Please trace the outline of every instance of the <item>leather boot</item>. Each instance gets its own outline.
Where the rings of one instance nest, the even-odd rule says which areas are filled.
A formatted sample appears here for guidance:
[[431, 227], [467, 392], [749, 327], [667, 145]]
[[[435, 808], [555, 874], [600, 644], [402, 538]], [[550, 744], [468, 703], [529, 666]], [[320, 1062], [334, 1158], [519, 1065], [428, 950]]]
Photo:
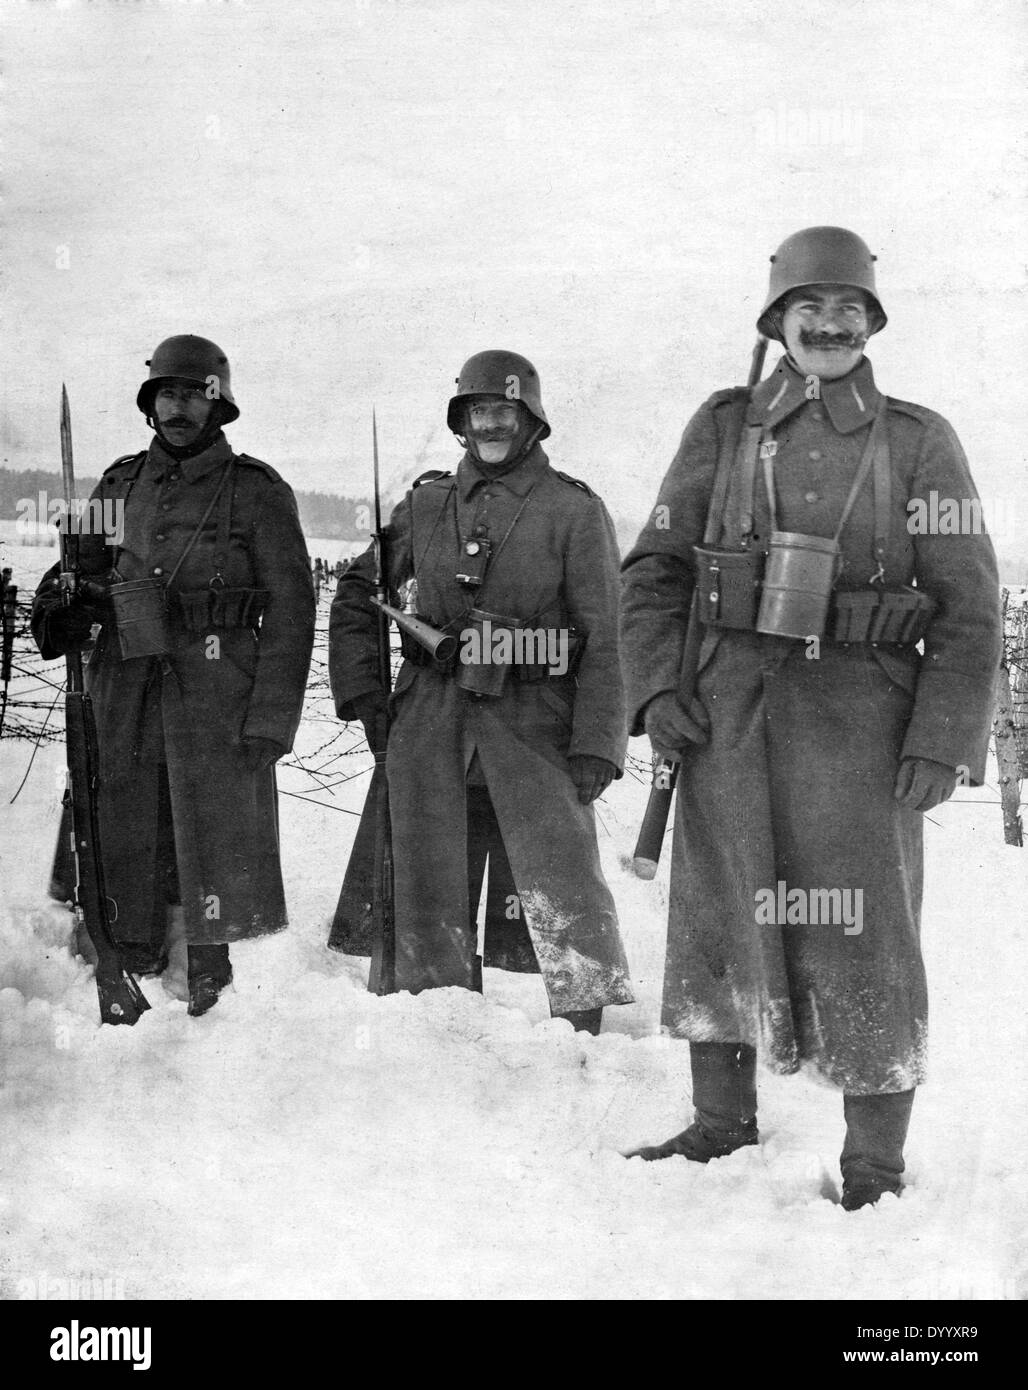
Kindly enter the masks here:
[[738, 1043], [690, 1043], [695, 1119], [686, 1130], [657, 1146], [645, 1146], [627, 1153], [626, 1157], [640, 1156], [647, 1162], [679, 1155], [696, 1162], [705, 1163], [759, 1142], [756, 1118], [756, 1051], [751, 1045]]
[[848, 1126], [840, 1163], [843, 1179], [842, 1205], [845, 1210], [852, 1211], [875, 1204], [885, 1192], [899, 1193], [902, 1187], [901, 1176], [904, 1170], [903, 1150], [907, 1134], [915, 1091], [911, 1089], [904, 1092], [857, 1096], [846, 1094], [844, 1098], [844, 1114]]
[[232, 971], [227, 944], [210, 945], [189, 945], [188, 953], [189, 1016], [198, 1017], [209, 1011], [217, 1001], [221, 991], [232, 981]]

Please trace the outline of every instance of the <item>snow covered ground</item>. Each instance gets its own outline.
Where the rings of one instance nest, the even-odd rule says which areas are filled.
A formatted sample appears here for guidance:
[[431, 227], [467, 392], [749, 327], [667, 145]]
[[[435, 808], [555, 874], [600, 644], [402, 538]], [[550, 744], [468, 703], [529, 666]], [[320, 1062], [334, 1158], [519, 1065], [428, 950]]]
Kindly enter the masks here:
[[[232, 946], [237, 981], [207, 1017], [187, 1018], [181, 948], [166, 979], [143, 984], [153, 1009], [132, 1029], [99, 1027], [91, 970], [69, 952], [70, 914], [45, 896], [57, 820], [61, 747], [43, 745], [17, 802], [8, 805], [32, 751], [25, 741], [0, 743], [0, 882], [0, 1298], [89, 1293], [92, 1279], [131, 1298], [743, 1298], [804, 1299], [1024, 1298], [1028, 1290], [1023, 1152], [1028, 1071], [1024, 998], [1027, 958], [1023, 851], [1004, 846], [994, 786], [939, 808], [927, 828], [925, 938], [933, 1010], [932, 1077], [915, 1102], [905, 1195], [851, 1216], [836, 1206], [842, 1099], [807, 1077], [761, 1077], [762, 1145], [708, 1166], [623, 1160], [619, 1149], [670, 1135], [688, 1119], [688, 1048], [658, 1035], [668, 865], [652, 884], [633, 878], [628, 862], [647, 788], [628, 776], [599, 805], [601, 850], [620, 913], [640, 1003], [610, 1011], [596, 1040], [549, 1019], [538, 978], [486, 972], [486, 998], [453, 989], [378, 999], [365, 992], [367, 963], [329, 953], [324, 944], [367, 780], [356, 734], [331, 721], [322, 689], [313, 689], [296, 760], [281, 771], [283, 849], [292, 928], [274, 938]], [[26, 591], [48, 560], [45, 550], [6, 548]], [[309, 769], [350, 780], [317, 792]]]

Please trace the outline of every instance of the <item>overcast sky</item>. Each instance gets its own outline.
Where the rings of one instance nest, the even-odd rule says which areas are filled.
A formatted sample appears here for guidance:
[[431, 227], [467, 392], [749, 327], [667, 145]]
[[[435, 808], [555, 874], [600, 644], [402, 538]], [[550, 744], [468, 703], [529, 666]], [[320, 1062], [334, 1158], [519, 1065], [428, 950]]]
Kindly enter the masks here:
[[370, 408], [377, 403], [385, 473], [394, 492], [424, 466], [452, 466], [458, 454], [445, 426], [445, 404], [463, 358], [485, 347], [512, 347], [536, 361], [553, 429], [552, 462], [591, 481], [621, 516], [644, 514], [689, 415], [711, 391], [744, 379], [772, 250], [792, 230], [819, 222], [852, 226], [872, 245], [890, 325], [869, 350], [882, 389], [942, 411], [961, 434], [986, 501], [1010, 516], [1024, 490], [1026, 418], [1026, 15], [1022, 0], [781, 0], [710, 5], [709, 0], [516, 0], [249, 0], [245, 3], [101, 3], [2, 4], [5, 83], [3, 464], [57, 467], [59, 382], [70, 388], [79, 471], [96, 472], [149, 438], [133, 398], [154, 345], [168, 334], [190, 331], [214, 338], [228, 351], [241, 418], [229, 433], [236, 447], [272, 462], [297, 487], [364, 493], [370, 473]]

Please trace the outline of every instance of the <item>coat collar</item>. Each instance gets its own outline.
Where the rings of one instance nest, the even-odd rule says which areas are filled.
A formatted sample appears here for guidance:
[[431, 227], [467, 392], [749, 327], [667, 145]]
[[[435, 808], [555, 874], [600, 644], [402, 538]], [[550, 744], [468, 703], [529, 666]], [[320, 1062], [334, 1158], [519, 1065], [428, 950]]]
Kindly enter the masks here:
[[229, 459], [232, 453], [231, 447], [223, 433], [219, 432], [209, 446], [197, 455], [182, 459], [176, 459], [163, 448], [159, 439], [155, 434], [147, 452], [147, 463], [159, 476], [176, 467], [180, 468], [187, 482], [193, 483]]
[[[865, 356], [850, 373], [840, 379], [820, 382], [820, 398], [836, 431], [843, 434], [851, 433], [869, 424], [877, 410], [882, 397], [875, 384], [871, 362]], [[771, 429], [808, 402], [807, 378], [797, 370], [788, 357], [782, 357], [769, 377], [754, 388], [748, 415], [749, 422]]]
[[477, 462], [466, 452], [457, 468], [457, 484], [462, 502], [467, 502], [481, 484], [492, 483], [501, 484], [519, 497], [525, 497], [548, 467], [548, 457], [539, 444], [536, 444], [524, 460], [507, 473], [497, 477], [490, 477], [481, 470]]

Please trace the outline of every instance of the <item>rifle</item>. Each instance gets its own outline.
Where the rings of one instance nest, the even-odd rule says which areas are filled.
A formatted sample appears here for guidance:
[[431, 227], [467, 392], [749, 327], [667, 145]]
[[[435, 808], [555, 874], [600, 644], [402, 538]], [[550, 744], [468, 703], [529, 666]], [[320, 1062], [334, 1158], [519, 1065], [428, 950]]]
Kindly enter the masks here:
[[[655, 762], [651, 789], [633, 855], [633, 870], [642, 879], [652, 879], [656, 874], [680, 765], [679, 759], [663, 757]], [[704, 628], [698, 616], [699, 596], [694, 583], [679, 676], [677, 699], [687, 710], [693, 697]], [[761, 380], [768, 343], [766, 337], [759, 333], [752, 353], [747, 385], [748, 392]], [[716, 487], [708, 511], [704, 534], [704, 545], [716, 544], [722, 520], [717, 503]]]
[[0, 601], [2, 601], [2, 614], [0, 618], [2, 625], [2, 655], [0, 655], [0, 678], [3, 688], [0, 698], [0, 737], [2, 735], [8, 701], [9, 684], [12, 672], [14, 639], [16, 622], [17, 585], [0, 582]]
[[[101, 1023], [134, 1025], [149, 1005], [134, 976], [125, 969], [119, 948], [113, 937], [102, 863], [97, 795], [99, 758], [95, 719], [90, 695], [84, 691], [82, 652], [78, 649], [67, 653], [65, 707], [68, 784], [64, 794], [65, 805], [71, 807], [76, 871], [75, 912], [97, 952], [96, 977]], [[81, 518], [76, 505], [69, 404], [66, 389], [62, 384], [61, 411], [61, 450], [66, 512], [61, 529], [61, 564], [60, 583], [64, 605], [72, 604], [81, 584], [79, 548]]]
[[[376, 733], [375, 766], [369, 795], [374, 796], [374, 871], [372, 901], [372, 949], [369, 979], [369, 991], [382, 995], [395, 992], [396, 937], [391, 826], [385, 762], [389, 727], [388, 702]], [[388, 558], [381, 514], [379, 463], [376, 414], [372, 409], [375, 528], [373, 538], [375, 565], [375, 593], [371, 601], [377, 608], [377, 641], [379, 682], [388, 699], [392, 686], [388, 602]]]

